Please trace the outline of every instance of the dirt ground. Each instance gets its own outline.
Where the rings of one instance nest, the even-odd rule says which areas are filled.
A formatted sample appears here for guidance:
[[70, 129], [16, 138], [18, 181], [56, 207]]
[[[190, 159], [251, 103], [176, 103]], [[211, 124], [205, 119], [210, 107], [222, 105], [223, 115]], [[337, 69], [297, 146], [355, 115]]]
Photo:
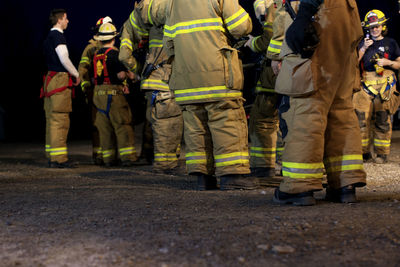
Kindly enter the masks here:
[[324, 192], [317, 193], [318, 205], [310, 207], [279, 206], [271, 201], [274, 187], [265, 187], [252, 191], [217, 191], [199, 192], [195, 190], [196, 180], [184, 174], [184, 161], [182, 161], [182, 173], [178, 175], [153, 174], [151, 166], [137, 166], [130, 168], [105, 169], [91, 164], [90, 141], [70, 142], [69, 149], [72, 160], [80, 162], [77, 169], [48, 169], [43, 154], [43, 144], [27, 143], [0, 143], [0, 266], [237, 266], [400, 266], [400, 132], [394, 132], [392, 151], [389, 163], [384, 165], [364, 164], [368, 175], [368, 185], [358, 191], [359, 204], [337, 204], [324, 201]]

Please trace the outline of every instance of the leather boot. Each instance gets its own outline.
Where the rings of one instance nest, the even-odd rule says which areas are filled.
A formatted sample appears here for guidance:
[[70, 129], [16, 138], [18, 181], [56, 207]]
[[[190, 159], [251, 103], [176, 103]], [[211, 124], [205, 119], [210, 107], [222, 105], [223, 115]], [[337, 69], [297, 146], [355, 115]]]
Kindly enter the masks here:
[[296, 206], [308, 206], [315, 205], [316, 201], [313, 195], [313, 191], [304, 192], [300, 193], [292, 194], [283, 192], [278, 189], [280, 188], [276, 188], [274, 193], [273, 200], [275, 202], [281, 204], [292, 204]]
[[217, 180], [215, 176], [202, 174], [203, 173], [194, 173], [190, 174], [193, 175], [197, 177], [197, 189], [198, 191], [213, 190], [218, 189], [217, 184]]
[[333, 189], [328, 187], [326, 191], [326, 195], [325, 200], [334, 202], [343, 203], [353, 203], [357, 202], [356, 197], [356, 190], [354, 185], [350, 185], [337, 189]]
[[245, 177], [244, 175], [238, 174], [230, 174], [232, 175], [227, 175], [221, 176], [220, 183], [220, 190], [234, 190], [238, 189], [251, 190], [256, 189], [259, 187], [259, 183], [257, 178], [253, 177]]

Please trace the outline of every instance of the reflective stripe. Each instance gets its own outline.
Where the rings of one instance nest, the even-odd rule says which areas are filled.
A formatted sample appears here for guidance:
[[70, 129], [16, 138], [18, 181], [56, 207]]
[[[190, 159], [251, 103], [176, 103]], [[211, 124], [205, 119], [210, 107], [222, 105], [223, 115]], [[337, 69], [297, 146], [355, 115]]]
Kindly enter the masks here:
[[242, 95], [241, 91], [228, 89], [226, 86], [215, 86], [213, 87], [204, 87], [189, 89], [176, 90], [174, 91], [176, 98], [176, 102], [191, 100], [197, 100], [209, 98], [220, 98], [237, 97], [241, 97]]
[[134, 15], [134, 12], [132, 12], [130, 16], [130, 22], [133, 27], [136, 28], [139, 34], [139, 35], [144, 36], [148, 36], [149, 34], [147, 30], [139, 27], [137, 24], [136, 19]]
[[89, 64], [90, 63], [90, 59], [87, 57], [82, 57], [79, 64], [84, 64], [85, 63]]
[[272, 148], [254, 147], [250, 147], [250, 156], [264, 158], [275, 158], [276, 156], [276, 148]]
[[90, 85], [90, 82], [88, 81], [82, 81], [81, 84], [82, 89], [83, 88], [87, 85]]
[[369, 144], [369, 139], [362, 139], [362, 146], [368, 146]]
[[256, 8], [261, 5], [265, 0], [256, 0], [253, 4], [254, 9], [258, 9]]
[[153, 22], [151, 18], [151, 12], [150, 14], [152, 4], [153, 2], [153, 0], [150, 0], [150, 1], [147, 12], [148, 12], [148, 19], [151, 25], [152, 24], [153, 26]]
[[164, 35], [172, 38], [176, 37], [176, 35], [195, 32], [202, 31], [210, 31], [215, 30], [224, 31], [224, 28], [222, 27], [223, 23], [221, 18], [213, 18], [209, 19], [202, 19], [184, 22], [181, 22], [171, 26], [167, 25], [164, 26]]
[[375, 139], [374, 140], [374, 146], [383, 147], [390, 147], [391, 141], [391, 140]]
[[273, 23], [269, 22], [265, 22], [263, 26], [264, 26], [263, 29], [269, 32], [272, 32], [273, 30]]
[[125, 148], [121, 148], [119, 149], [119, 153], [122, 157], [122, 155], [127, 155], [136, 153], [135, 147], [127, 147]]
[[124, 47], [122, 46], [127, 46], [130, 50], [134, 50], [132, 48], [132, 41], [129, 39], [126, 38], [121, 40], [120, 48]]
[[346, 171], [363, 170], [363, 158], [361, 154], [357, 154], [355, 155], [346, 155], [334, 157], [329, 157], [331, 158], [324, 159], [325, 165], [327, 172], [337, 172]]
[[204, 152], [194, 152], [190, 153], [186, 153], [186, 164], [205, 164], [207, 162], [206, 157], [206, 153]]
[[244, 22], [249, 18], [249, 14], [242, 8], [241, 9], [230, 17], [225, 20], [226, 25], [228, 30], [230, 31], [238, 26]]
[[176, 155], [176, 153], [155, 153], [154, 156], [154, 161], [160, 162], [163, 161], [177, 161], [178, 159]]
[[323, 173], [324, 167], [323, 163], [300, 163], [286, 162], [282, 162], [282, 168], [283, 176], [284, 176], [296, 179], [301, 178], [299, 179], [311, 178], [315, 178], [319, 179], [323, 177]]
[[214, 156], [215, 164], [216, 167], [229, 166], [239, 164], [248, 164], [249, 162], [249, 153], [247, 152], [237, 152], [233, 153], [217, 155]]
[[257, 83], [256, 87], [255, 89], [256, 93], [265, 92], [271, 93], [275, 93], [275, 91], [272, 87], [271, 89], [262, 87], [261, 85], [261, 81], [259, 80]]
[[251, 42], [251, 48], [253, 51], [260, 52], [260, 48], [257, 46], [256, 42], [260, 37], [261, 36], [256, 36], [258, 37], [253, 38]]
[[100, 147], [93, 147], [93, 152], [96, 153], [101, 153], [102, 152], [102, 148]]
[[271, 40], [269, 45], [268, 47], [268, 51], [271, 52], [276, 53], [280, 53], [282, 45], [283, 42], [274, 40]]
[[51, 156], [62, 155], [68, 154], [67, 153], [67, 147], [60, 147], [58, 148], [49, 148], [48, 151], [49, 152]]
[[145, 79], [147, 80], [143, 80], [141, 84], [141, 89], [145, 89], [160, 90], [165, 90], [165, 89], [169, 90], [169, 85], [161, 80], [149, 79]]
[[103, 158], [107, 158], [112, 156], [114, 154], [114, 150], [104, 150], [102, 151], [103, 157]]
[[163, 47], [163, 42], [161, 38], [161, 40], [157, 39], [151, 39], [149, 42], [149, 48], [159, 48]]
[[45, 150], [46, 152], [50, 152], [51, 146], [49, 145], [45, 145]]
[[280, 155], [278, 156], [283, 155], [284, 148], [282, 147], [278, 147], [277, 150], [277, 155]]

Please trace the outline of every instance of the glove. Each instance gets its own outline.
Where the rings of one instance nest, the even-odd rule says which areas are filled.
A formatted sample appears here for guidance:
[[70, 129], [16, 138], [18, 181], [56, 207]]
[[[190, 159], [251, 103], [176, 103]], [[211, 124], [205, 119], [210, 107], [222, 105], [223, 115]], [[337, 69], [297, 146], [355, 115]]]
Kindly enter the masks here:
[[[310, 40], [307, 40], [307, 38], [310, 38], [310, 27], [313, 27], [311, 23], [312, 21], [312, 16], [317, 12], [318, 8], [314, 7], [313, 5], [301, 2], [299, 8], [296, 18], [293, 22], [289, 27], [286, 33], [286, 37], [285, 38], [288, 45], [294, 53], [299, 53], [304, 58], [311, 57], [310, 52], [303, 49], [307, 47]], [[315, 34], [315, 28], [314, 31]]]

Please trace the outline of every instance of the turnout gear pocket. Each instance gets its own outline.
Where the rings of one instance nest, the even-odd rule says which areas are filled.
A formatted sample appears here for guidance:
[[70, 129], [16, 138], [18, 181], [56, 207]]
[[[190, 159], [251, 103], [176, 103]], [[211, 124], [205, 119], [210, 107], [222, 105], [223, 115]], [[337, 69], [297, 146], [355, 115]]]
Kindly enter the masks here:
[[164, 64], [162, 70], [163, 68], [163, 75], [161, 80], [166, 83], [168, 83], [172, 72], [172, 65], [170, 64]]
[[289, 54], [283, 60], [281, 69], [276, 80], [275, 92], [294, 97], [301, 97], [305, 96], [310, 95], [316, 92], [316, 89], [313, 84], [311, 65], [311, 60], [302, 58], [299, 55]]
[[180, 108], [176, 102], [175, 102], [171, 92], [159, 92], [157, 95], [155, 102], [155, 114], [156, 118], [161, 119], [162, 119], [179, 116], [182, 113]]
[[236, 49], [229, 47], [223, 47], [221, 50], [223, 58], [224, 68], [225, 84], [229, 89], [233, 89], [240, 90], [243, 88], [244, 78], [243, 74], [242, 63], [240, 59], [239, 60], [238, 52]]

